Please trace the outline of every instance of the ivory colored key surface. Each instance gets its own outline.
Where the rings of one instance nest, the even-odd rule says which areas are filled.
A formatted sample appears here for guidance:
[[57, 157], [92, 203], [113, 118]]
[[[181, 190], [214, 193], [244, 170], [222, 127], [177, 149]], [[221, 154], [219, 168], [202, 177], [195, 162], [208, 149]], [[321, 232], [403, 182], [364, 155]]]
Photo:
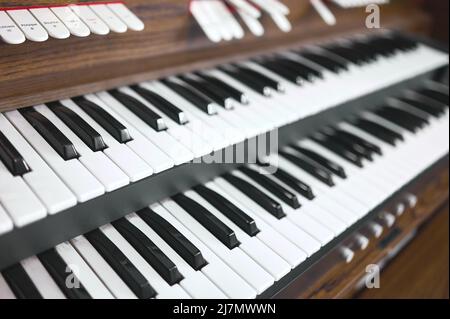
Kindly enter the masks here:
[[73, 12], [85, 23], [92, 33], [100, 35], [104, 35], [109, 34], [110, 30], [107, 24], [97, 16], [97, 14], [92, 11], [89, 6], [83, 5], [71, 5], [70, 7]]
[[107, 5], [103, 4], [93, 4], [89, 6], [108, 26], [111, 30], [112, 31], [118, 33], [123, 33], [127, 31], [127, 25], [120, 19], [118, 17]]
[[20, 44], [26, 41], [26, 37], [20, 29], [15, 23], [8, 15], [5, 11], [0, 11], [0, 38], [5, 42], [9, 44]]
[[86, 37], [90, 35], [90, 30], [71, 9], [67, 6], [63, 7], [55, 7], [49, 8], [64, 24], [69, 30], [72, 35], [80, 37]]
[[38, 42], [42, 42], [48, 40], [48, 34], [46, 30], [42, 26], [33, 16], [28, 10], [22, 9], [17, 10], [7, 10], [8, 15], [12, 18], [23, 32], [28, 40]]
[[1, 235], [10, 231], [13, 229], [13, 223], [11, 219], [1, 205], [0, 206], [0, 235]]
[[65, 39], [70, 37], [70, 32], [68, 29], [59, 19], [49, 8], [34, 8], [29, 10], [46, 30], [51, 37], [58, 39]]
[[131, 30], [138, 31], [142, 31], [145, 27], [144, 23], [130, 10], [122, 3], [114, 3], [110, 4], [106, 4]]

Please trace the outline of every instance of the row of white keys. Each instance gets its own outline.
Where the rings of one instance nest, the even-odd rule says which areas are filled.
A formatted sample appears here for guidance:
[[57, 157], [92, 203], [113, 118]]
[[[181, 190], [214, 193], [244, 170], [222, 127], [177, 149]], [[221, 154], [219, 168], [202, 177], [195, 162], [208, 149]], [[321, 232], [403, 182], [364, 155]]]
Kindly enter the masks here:
[[0, 274], [0, 300], [12, 299], [16, 299], [16, 298], [13, 292], [10, 287], [1, 273]]
[[8, 119], [32, 146], [75, 195], [79, 202], [84, 202], [104, 194], [105, 190], [102, 184], [77, 160], [64, 161], [61, 157], [46, 141], [28, 122], [18, 111], [10, 111], [5, 114]]
[[89, 294], [93, 299], [113, 299], [114, 297], [85, 261], [78, 253], [72, 245], [68, 242], [65, 242], [55, 247], [55, 250], [60, 256], [64, 261], [68, 267], [80, 282]]
[[215, 183], [227, 194], [227, 198], [229, 197], [233, 198], [249, 209], [262, 220], [278, 231], [282, 235], [287, 239], [294, 244], [304, 252], [305, 252], [308, 257], [317, 251], [320, 247], [320, 243], [315, 240], [295, 225], [285, 218], [281, 219], [282, 220], [276, 218], [266, 211], [255, 202], [226, 181], [222, 178], [216, 178]]
[[147, 236], [169, 259], [173, 261], [184, 278], [180, 281], [179, 285], [185, 289], [194, 299], [223, 299], [228, 297], [217, 287], [200, 271], [196, 271], [165, 242], [162, 238], [137, 215], [133, 213], [127, 216], [127, 220], [135, 226]]
[[156, 290], [157, 294], [156, 298], [161, 299], [189, 299], [191, 298], [187, 292], [178, 284], [171, 286], [166, 282], [126, 240], [122, 236], [112, 225], [108, 224], [99, 228], [130, 261], [148, 281], [152, 287]]
[[[315, 213], [312, 211], [307, 213], [308, 208], [302, 207], [295, 209], [290, 206], [284, 202], [278, 197], [263, 187], [259, 184], [252, 180], [252, 184], [267, 195], [271, 197], [279, 203], [287, 217], [300, 228], [310, 235], [318, 241], [324, 246], [334, 238], [334, 234], [330, 227], [325, 224], [318, 223], [313, 217], [309, 216]], [[259, 168], [254, 165], [249, 166], [257, 172]], [[275, 183], [279, 184], [278, 182], [272, 179]], [[266, 177], [270, 179], [270, 176], [266, 176]], [[302, 201], [299, 199], [299, 203]]]
[[30, 279], [36, 288], [44, 299], [66, 299], [64, 294], [52, 278], [36, 255], [28, 258], [21, 261], [21, 265], [30, 278]]
[[291, 265], [291, 269], [297, 266], [307, 258], [306, 253], [280, 234], [268, 224], [261, 219], [249, 209], [233, 198], [231, 198], [214, 182], [210, 182], [206, 184], [206, 186], [228, 200], [244, 212], [254, 220], [260, 232], [255, 236], [263, 243], [270, 248]]
[[71, 100], [63, 100], [61, 103], [76, 113], [101, 135], [106, 145], [109, 146], [102, 152], [107, 156], [128, 176], [131, 182], [135, 182], [153, 174], [153, 169], [135, 153], [130, 149], [127, 144], [121, 144], [87, 114], [77, 105]]
[[251, 299], [255, 298], [257, 294], [255, 289], [251, 287], [248, 283], [233, 270], [223, 261], [205, 244], [192, 233], [192, 230], [187, 228], [188, 226], [178, 221], [175, 217], [171, 215], [167, 209], [160, 204], [153, 204], [150, 208], [168, 222], [187, 238], [187, 239], [199, 249], [208, 263], [200, 271], [206, 276], [216, 285], [229, 297], [235, 299]]
[[196, 192], [192, 191], [187, 191], [184, 195], [194, 200], [205, 208], [231, 229], [233, 230], [240, 243], [239, 248], [242, 250], [258, 264], [274, 277], [275, 281], [279, 280], [291, 270], [291, 266], [256, 237], [251, 237], [236, 225], [228, 218], [222, 214], [213, 206]]
[[107, 192], [113, 191], [129, 184], [130, 181], [127, 175], [121, 170], [102, 152], [94, 152], [61, 120], [45, 105], [34, 106], [34, 109], [42, 114], [60, 130], [73, 144], [80, 156], [78, 160], [82, 163], [85, 167], [97, 180], [101, 182]]
[[340, 198], [342, 192], [338, 189], [330, 188], [319, 181], [317, 179], [282, 157], [278, 158], [278, 164], [281, 169], [283, 169], [289, 173], [310, 186], [314, 191], [316, 198], [313, 200], [315, 204], [333, 214], [348, 226], [354, 224], [358, 219], [358, 214], [354, 212], [344, 203], [339, 202], [336, 198]]
[[0, 124], [3, 133], [10, 141], [14, 141], [14, 146], [23, 157], [29, 166], [31, 171], [22, 176], [24, 180], [46, 207], [49, 214], [54, 214], [76, 205], [77, 201], [76, 197], [37, 153], [23, 137], [4, 116], [3, 114], [0, 114]]
[[112, 268], [85, 237], [81, 235], [75, 238], [70, 241], [71, 245], [75, 248], [80, 255], [92, 269], [98, 277], [105, 285], [114, 296], [115, 298], [122, 299], [136, 299], [137, 297], [132, 291]]
[[257, 264], [238, 247], [231, 250], [225, 246], [213, 235], [176, 203], [172, 199], [168, 199], [161, 202], [161, 203], [179, 222], [189, 226], [189, 227], [201, 241], [213, 251], [227, 264], [237, 273], [242, 277], [260, 294], [268, 288], [274, 283], [273, 277]]
[[151, 167], [156, 174], [171, 168], [175, 165], [173, 160], [165, 153], [144, 136], [132, 125], [125, 120], [122, 116], [107, 105], [95, 95], [91, 94], [84, 97], [102, 108], [128, 129], [129, 133], [133, 139], [125, 144]]
[[194, 159], [193, 153], [184, 146], [182, 145], [174, 138], [165, 131], [157, 132], [124, 106], [107, 92], [101, 92], [96, 95], [111, 109], [114, 110], [115, 114], [119, 114], [130, 124], [153, 144], [157, 146], [161, 150], [171, 158], [175, 165], [181, 165]]
[[[227, 137], [227, 133], [223, 131], [222, 127], [227, 124], [220, 123], [223, 125], [221, 126], [215, 127], [210, 123], [214, 120], [211, 118], [218, 118], [215, 116], [209, 116], [204, 113], [202, 114], [211, 122], [203, 120], [203, 118], [197, 113], [189, 111], [191, 110], [185, 105], [190, 103], [185, 100], [158, 81], [151, 82], [153, 91], [163, 97], [168, 101], [177, 106], [181, 110], [189, 115], [189, 123], [185, 124], [197, 135], [204, 139], [210, 144], [212, 145], [214, 152], [233, 144]], [[199, 109], [199, 113], [202, 113]], [[195, 109], [194, 105], [193, 109]]]

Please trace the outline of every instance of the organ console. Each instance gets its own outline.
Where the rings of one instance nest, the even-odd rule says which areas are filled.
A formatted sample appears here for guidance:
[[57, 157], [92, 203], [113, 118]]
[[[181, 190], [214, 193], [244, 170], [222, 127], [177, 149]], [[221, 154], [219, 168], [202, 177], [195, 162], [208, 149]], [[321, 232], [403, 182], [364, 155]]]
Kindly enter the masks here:
[[[328, 298], [351, 297], [360, 289], [369, 264], [384, 264], [448, 199], [448, 51], [428, 37], [433, 18], [423, 10], [421, 1], [392, 1], [381, 8], [381, 29], [367, 29], [365, 7], [346, 8], [346, 1], [318, 1], [332, 12], [336, 25], [327, 25], [309, 1], [284, 0], [292, 30], [281, 30], [269, 13], [276, 1], [241, 1], [263, 12], [259, 21], [265, 33], [256, 37], [234, 10], [230, 11], [244, 31], [243, 37], [216, 42], [210, 40], [189, 10], [189, 0], [68, 1], [0, 1], [0, 298], [168, 298], [173, 299], [208, 298]], [[73, 273], [79, 285], [68, 287], [66, 277]], [[224, 1], [227, 9], [240, 1]]]

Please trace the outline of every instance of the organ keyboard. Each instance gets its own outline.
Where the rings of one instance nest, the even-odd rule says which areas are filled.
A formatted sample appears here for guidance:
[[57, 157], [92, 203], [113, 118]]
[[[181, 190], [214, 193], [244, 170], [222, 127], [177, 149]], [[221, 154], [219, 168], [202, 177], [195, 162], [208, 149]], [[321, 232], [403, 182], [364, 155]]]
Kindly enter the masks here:
[[[336, 250], [346, 263], [351, 263], [356, 251], [365, 249], [408, 210], [415, 207], [421, 198], [404, 190], [447, 157], [449, 141], [448, 85], [436, 72], [448, 68], [448, 54], [434, 45], [399, 31], [382, 30], [368, 34], [357, 32], [302, 46], [293, 46], [212, 65], [106, 88], [37, 101], [17, 108], [7, 107], [0, 118], [0, 298], [250, 298], [274, 296], [283, 290], [284, 284]], [[275, 135], [264, 155], [250, 146]], [[233, 158], [242, 149], [248, 150], [245, 162], [227, 162], [229, 151]], [[75, 274], [77, 288], [66, 286], [67, 268]], [[382, 210], [393, 197], [398, 197], [391, 210]], [[356, 230], [355, 241], [348, 243], [348, 239]]]

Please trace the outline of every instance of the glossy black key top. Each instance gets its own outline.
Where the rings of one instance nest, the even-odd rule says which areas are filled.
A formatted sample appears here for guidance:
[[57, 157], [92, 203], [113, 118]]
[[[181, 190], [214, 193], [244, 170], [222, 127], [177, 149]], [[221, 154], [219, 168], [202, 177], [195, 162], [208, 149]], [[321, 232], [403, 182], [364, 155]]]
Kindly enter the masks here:
[[129, 142], [133, 140], [127, 128], [109, 113], [101, 107], [95, 103], [82, 96], [71, 99], [79, 106], [79, 107], [91, 117], [100, 125], [112, 136], [120, 143], [125, 143]]
[[88, 292], [78, 279], [78, 284], [74, 287], [69, 287], [66, 283], [67, 277], [70, 275], [76, 276], [75, 275], [67, 272], [70, 268], [56, 251], [55, 249], [51, 249], [38, 255], [38, 257], [41, 262], [53, 279], [65, 296], [70, 299], [92, 299]]
[[70, 140], [52, 123], [43, 115], [37, 111], [33, 108], [27, 108], [19, 110], [19, 111], [24, 117], [36, 130], [53, 148], [65, 161], [70, 160], [78, 158], [79, 156], [74, 146]]
[[332, 175], [329, 171], [316, 165], [312, 164], [312, 162], [308, 160], [284, 151], [281, 151], [280, 154], [282, 156], [292, 163], [320, 181], [330, 187], [335, 186]]
[[147, 299], [155, 297], [157, 293], [149, 283], [147, 280], [131, 262], [111, 240], [98, 229], [84, 235], [85, 237], [113, 269], [117, 274], [133, 292], [139, 299]]
[[[276, 91], [283, 91], [281, 84], [277, 81], [249, 67], [247, 67], [240, 65], [236, 65], [237, 70], [242, 73], [255, 80]], [[260, 64], [262, 65], [265, 64], [258, 61], [253, 61], [257, 64]]]
[[301, 57], [311, 61], [324, 68], [334, 73], [339, 73], [348, 70], [348, 67], [344, 64], [336, 61], [326, 56], [308, 52], [300, 52], [299, 55]]
[[445, 108], [443, 104], [437, 103], [432, 103], [421, 101], [417, 99], [409, 98], [405, 97], [395, 99], [410, 106], [420, 111], [428, 114], [434, 117], [438, 118], [444, 115], [445, 113]]
[[193, 244], [181, 233], [167, 221], [149, 208], [145, 208], [135, 213], [148, 225], [169, 245], [195, 270], [199, 270], [204, 267], [207, 263], [199, 249]]
[[250, 236], [254, 236], [260, 232], [254, 220], [244, 212], [228, 200], [221, 195], [217, 193], [209, 188], [202, 185], [197, 185], [199, 186], [194, 187], [194, 190], [207, 201], [219, 211], [233, 222], [240, 228]]
[[123, 218], [111, 223], [118, 231], [136, 250], [160, 275], [169, 285], [173, 285], [179, 283], [183, 278], [176, 265], [142, 232], [135, 226], [126, 219]]
[[227, 109], [231, 108], [230, 103], [230, 99], [229, 95], [220, 88], [216, 87], [211, 83], [201, 80], [194, 79], [190, 77], [186, 76], [179, 76], [183, 81], [202, 93], [211, 99], [216, 103], [221, 106]]
[[179, 205], [190, 215], [196, 220], [228, 248], [231, 249], [238, 247], [240, 244], [233, 230], [231, 229], [216, 217], [195, 201], [188, 197], [182, 194], [178, 194], [173, 196], [173, 200]]
[[286, 216], [280, 203], [265, 194], [251, 184], [244, 180], [232, 174], [226, 174], [222, 176], [222, 177], [231, 184], [254, 201], [272, 215], [278, 219], [282, 219]]
[[43, 298], [25, 270], [20, 264], [16, 264], [2, 271], [2, 275], [15, 295], [17, 299], [41, 299]]
[[293, 69], [278, 62], [274, 60], [267, 60], [263, 62], [261, 62], [261, 65], [279, 76], [292, 83], [296, 85], [301, 85], [304, 81], [304, 79], [297, 74]]
[[221, 72], [222, 71], [231, 77], [240, 82], [259, 94], [266, 96], [270, 96], [271, 92], [270, 91], [271, 87], [267, 85], [267, 82], [263, 81], [257, 77], [251, 75], [247, 72], [243, 72], [242, 70], [236, 69], [232, 70], [227, 68], [221, 68]]
[[301, 195], [307, 199], [312, 201], [315, 197], [314, 193], [311, 187], [297, 178], [285, 171], [280, 168], [278, 168], [276, 172], [274, 174], [275, 177], [296, 191]]
[[311, 150], [306, 148], [301, 147], [297, 145], [293, 144], [291, 147], [312, 160], [316, 162], [330, 171], [341, 178], [346, 179], [347, 175], [343, 167], [340, 165]]
[[0, 130], [0, 161], [6, 166], [13, 176], [21, 176], [31, 171], [30, 168], [25, 160], [12, 144]]
[[286, 58], [278, 58], [277, 57], [276, 62], [289, 68], [296, 72], [296, 74], [304, 80], [310, 82], [314, 81], [317, 78], [323, 78], [323, 76], [321, 72], [314, 69], [303, 64], [298, 61], [296, 61]]
[[353, 143], [357, 144], [376, 154], [381, 155], [383, 155], [382, 149], [379, 146], [372, 143], [362, 138], [344, 130], [336, 130], [335, 133], [336, 134], [343, 137], [347, 138], [349, 140], [353, 141]]
[[374, 111], [374, 115], [375, 114], [384, 119], [395, 124], [404, 129], [412, 133], [417, 133], [422, 127], [422, 123], [415, 120], [406, 116], [402, 118], [402, 115], [397, 112], [393, 112], [389, 110], [383, 109], [379, 109]]
[[181, 96], [191, 103], [193, 105], [205, 113], [209, 115], [217, 114], [217, 111], [214, 106], [214, 101], [197, 90], [189, 86], [180, 84], [169, 80], [161, 80], [162, 83]]
[[404, 139], [402, 135], [383, 126], [379, 124], [369, 120], [363, 119], [359, 119], [351, 123], [356, 127], [376, 137], [393, 146], [397, 145], [397, 141], [403, 141]]
[[334, 141], [326, 137], [325, 135], [317, 133], [310, 137], [317, 143], [328, 149], [339, 156], [358, 167], [362, 168], [363, 166], [362, 156], [351, 150], [347, 147], [341, 145], [341, 144]]
[[183, 111], [164, 98], [158, 94], [152, 91], [142, 87], [138, 85], [131, 86], [131, 88], [137, 93], [163, 113], [173, 120], [177, 123], [181, 125], [188, 123], [188, 119]]
[[52, 112], [74, 132], [93, 152], [102, 151], [107, 148], [107, 146], [104, 141], [101, 135], [85, 121], [78, 115], [70, 109], [66, 107], [59, 102], [52, 102], [46, 104]]
[[159, 132], [167, 129], [167, 127], [163, 120], [160, 116], [134, 97], [131, 96], [118, 90], [112, 90], [108, 92], [116, 99], [137, 116], [156, 131]]
[[429, 98], [437, 101], [444, 104], [448, 107], [449, 105], [449, 95], [450, 94], [435, 90], [433, 90], [428, 88], [424, 88], [419, 90], [418, 93]]
[[242, 104], [246, 104], [250, 103], [246, 95], [241, 91], [219, 79], [213, 76], [207, 75], [200, 72], [195, 73], [195, 74], [204, 80], [210, 82], [219, 87], [220, 87], [229, 94], [229, 96], [236, 100], [237, 101]]
[[324, 48], [324, 49], [341, 58], [349, 61], [357, 65], [362, 65], [369, 62], [364, 55], [359, 52], [356, 50], [346, 47], [338, 45], [329, 45], [322, 48]]
[[264, 188], [268, 191], [276, 196], [288, 205], [294, 209], [300, 208], [301, 206], [296, 195], [281, 185], [280, 185], [271, 179], [264, 175], [254, 170], [247, 167], [241, 167], [240, 171], [246, 175], [255, 182]]
[[373, 161], [373, 155], [372, 151], [366, 148], [361, 146], [357, 143], [355, 143], [350, 139], [346, 137], [336, 133], [333, 129], [324, 129], [321, 133], [328, 137], [328, 141], [336, 144], [361, 157], [369, 161]]

